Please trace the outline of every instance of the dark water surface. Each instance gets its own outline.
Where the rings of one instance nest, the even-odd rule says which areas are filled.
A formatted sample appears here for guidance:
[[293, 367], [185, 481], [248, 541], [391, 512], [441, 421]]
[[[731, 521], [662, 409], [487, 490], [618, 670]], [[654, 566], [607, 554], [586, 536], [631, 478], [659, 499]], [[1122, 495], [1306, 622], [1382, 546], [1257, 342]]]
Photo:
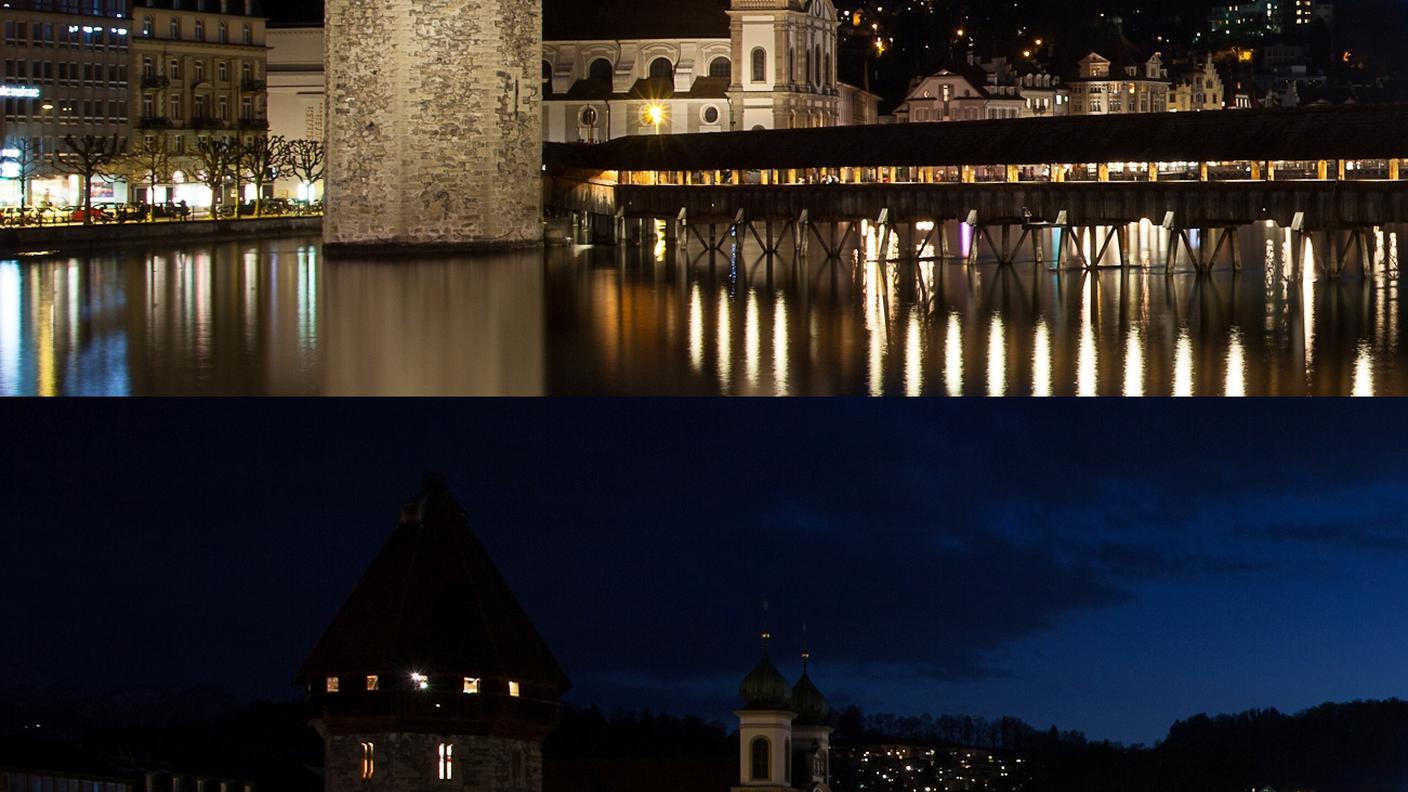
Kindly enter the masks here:
[[1240, 231], [1245, 268], [1235, 274], [1225, 262], [1210, 276], [1195, 275], [1185, 261], [1166, 276], [1160, 234], [1146, 225], [1133, 229], [1139, 247], [1136, 267], [1055, 273], [1042, 264], [862, 263], [859, 256], [797, 263], [789, 253], [769, 263], [747, 248], [737, 255], [674, 254], [667, 250], [563, 248], [486, 258], [368, 261], [324, 261], [317, 239], [289, 238], [128, 250], [80, 258], [38, 255], [0, 260], [0, 393], [8, 395], [119, 394], [508, 394], [1261, 395], [1408, 394], [1398, 272], [1400, 242], [1408, 228], [1388, 227], [1377, 232], [1365, 275], [1357, 262], [1333, 280], [1296, 255], [1287, 231], [1258, 224]]

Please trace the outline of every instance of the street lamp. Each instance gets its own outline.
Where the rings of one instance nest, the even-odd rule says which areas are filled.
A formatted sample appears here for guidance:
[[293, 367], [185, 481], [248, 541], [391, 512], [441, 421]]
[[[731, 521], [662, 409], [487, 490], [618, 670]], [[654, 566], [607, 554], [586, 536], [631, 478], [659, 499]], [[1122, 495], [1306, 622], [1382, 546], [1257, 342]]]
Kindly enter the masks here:
[[655, 129], [655, 134], [659, 136], [661, 125], [665, 119], [665, 111], [663, 107], [657, 104], [654, 104], [647, 107], [645, 111], [645, 118]]

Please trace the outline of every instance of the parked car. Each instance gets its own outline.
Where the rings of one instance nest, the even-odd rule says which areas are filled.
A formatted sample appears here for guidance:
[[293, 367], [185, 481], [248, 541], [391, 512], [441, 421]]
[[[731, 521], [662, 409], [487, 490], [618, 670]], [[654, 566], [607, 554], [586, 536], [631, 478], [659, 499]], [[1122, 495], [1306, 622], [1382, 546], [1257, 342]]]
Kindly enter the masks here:
[[102, 222], [110, 222], [114, 219], [113, 215], [96, 205], [86, 210], [82, 207], [76, 207], [71, 210], [70, 218], [72, 222], [79, 223], [85, 222], [85, 217], [91, 222], [95, 223]]

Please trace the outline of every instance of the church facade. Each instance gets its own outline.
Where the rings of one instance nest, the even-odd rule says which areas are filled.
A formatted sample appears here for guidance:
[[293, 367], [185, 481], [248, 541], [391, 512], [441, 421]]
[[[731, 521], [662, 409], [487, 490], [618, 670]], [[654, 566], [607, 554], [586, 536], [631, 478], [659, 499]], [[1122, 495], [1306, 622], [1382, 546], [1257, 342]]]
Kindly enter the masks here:
[[838, 12], [831, 0], [675, 0], [651, 10], [617, 0], [593, 4], [556, 4], [547, 4], [543, 63], [544, 139], [553, 142], [600, 142], [626, 136], [833, 126], [848, 121], [840, 116], [842, 86], [836, 78]]

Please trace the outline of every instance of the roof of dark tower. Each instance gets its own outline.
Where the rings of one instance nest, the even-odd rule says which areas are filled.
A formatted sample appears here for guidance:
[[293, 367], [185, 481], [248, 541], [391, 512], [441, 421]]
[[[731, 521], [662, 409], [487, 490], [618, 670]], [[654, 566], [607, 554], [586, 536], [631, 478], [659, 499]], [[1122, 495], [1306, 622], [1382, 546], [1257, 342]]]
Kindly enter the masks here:
[[544, 37], [549, 41], [640, 39], [728, 38], [730, 34], [730, 21], [727, 15], [729, 0], [564, 0], [544, 0]]
[[422, 493], [402, 509], [400, 523], [313, 650], [299, 674], [300, 683], [326, 675], [410, 672], [511, 679], [555, 689], [559, 696], [571, 684], [470, 527], [466, 515], [441, 482], [428, 480]]

